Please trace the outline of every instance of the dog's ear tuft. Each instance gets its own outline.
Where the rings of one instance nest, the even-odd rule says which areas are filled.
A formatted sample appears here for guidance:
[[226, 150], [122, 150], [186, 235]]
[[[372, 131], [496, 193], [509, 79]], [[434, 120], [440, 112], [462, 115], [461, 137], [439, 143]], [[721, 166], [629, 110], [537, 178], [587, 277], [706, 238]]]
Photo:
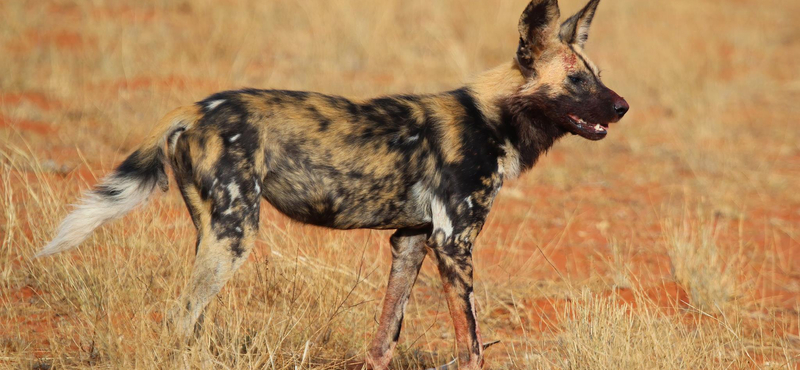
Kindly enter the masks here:
[[557, 23], [560, 13], [557, 0], [532, 0], [523, 12], [520, 19], [519, 24], [520, 41], [516, 57], [518, 63], [524, 74], [528, 75], [533, 73], [535, 61], [540, 57], [554, 39], [554, 34], [557, 29]]
[[600, 0], [591, 0], [583, 9], [565, 21], [561, 26], [559, 35], [561, 40], [565, 43], [583, 48], [588, 38], [589, 29]]

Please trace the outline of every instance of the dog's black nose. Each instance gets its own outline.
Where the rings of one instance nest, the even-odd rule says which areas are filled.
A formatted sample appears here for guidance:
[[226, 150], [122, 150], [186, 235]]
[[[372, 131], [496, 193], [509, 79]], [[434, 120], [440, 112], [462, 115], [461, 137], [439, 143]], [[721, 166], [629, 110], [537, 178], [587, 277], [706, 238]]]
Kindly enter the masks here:
[[624, 98], [619, 97], [619, 98], [615, 100], [614, 105], [614, 109], [617, 116], [620, 119], [626, 114], [629, 109], [629, 105], [628, 104]]

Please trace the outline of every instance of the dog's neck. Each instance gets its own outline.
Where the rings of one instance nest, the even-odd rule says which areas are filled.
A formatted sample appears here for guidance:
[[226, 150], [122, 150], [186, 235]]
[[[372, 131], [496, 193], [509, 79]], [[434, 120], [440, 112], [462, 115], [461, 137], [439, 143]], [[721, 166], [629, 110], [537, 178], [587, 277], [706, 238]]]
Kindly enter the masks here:
[[545, 94], [529, 93], [524, 94], [520, 91], [526, 80], [516, 63], [512, 61], [479, 75], [474, 82], [468, 85], [487, 120], [495, 126], [502, 139], [507, 143], [505, 163], [507, 175], [514, 177], [515, 173], [531, 168], [542, 154], [549, 150], [558, 139], [567, 133], [547, 118], [547, 103]]

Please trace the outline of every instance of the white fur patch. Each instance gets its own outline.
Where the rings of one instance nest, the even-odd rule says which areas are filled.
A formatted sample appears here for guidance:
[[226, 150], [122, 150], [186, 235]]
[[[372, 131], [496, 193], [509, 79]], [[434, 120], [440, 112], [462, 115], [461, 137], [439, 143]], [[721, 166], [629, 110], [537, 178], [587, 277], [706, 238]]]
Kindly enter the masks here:
[[[411, 186], [411, 199], [415, 200], [420, 209], [426, 209], [430, 203], [432, 195], [430, 191], [425, 188], [422, 182], [418, 182]], [[431, 216], [425, 212], [423, 220], [427, 222], [431, 220]]]
[[234, 203], [236, 199], [241, 195], [239, 185], [234, 182], [232, 182], [226, 186], [230, 197], [230, 201], [229, 206], [227, 210], [223, 212], [223, 215], [229, 215], [233, 213], [234, 209]]
[[240, 192], [239, 187], [235, 182], [231, 182], [231, 183], [227, 185], [228, 193], [229, 191], [231, 205], [240, 195]]
[[261, 190], [261, 188], [258, 179], [254, 179], [254, 189], [256, 193], [256, 200], [252, 206], [254, 208], [258, 207], [260, 202]]
[[505, 179], [515, 179], [520, 175], [521, 167], [520, 153], [515, 149], [511, 143], [507, 142], [505, 143], [504, 148], [506, 155], [498, 159], [498, 164], [499, 172], [503, 177]]
[[409, 302], [409, 298], [407, 297], [404, 298], [401, 309], [397, 316], [398, 321], [402, 320], [406, 311], [407, 311], [407, 307]]
[[170, 152], [174, 155], [175, 151], [176, 144], [178, 139], [181, 135], [182, 134], [182, 130], [178, 132], [177, 132], [172, 135], [169, 147]]
[[453, 231], [453, 227], [452, 222], [446, 211], [445, 204], [438, 198], [434, 196], [431, 203], [432, 214], [432, 218], [434, 230], [442, 230], [444, 233], [446, 238], [452, 235]]
[[232, 136], [228, 139], [231, 143], [236, 141], [241, 135], [242, 134], [237, 134]]
[[418, 182], [413, 185], [412, 184], [411, 190], [413, 197], [421, 201], [420, 203], [427, 203], [425, 202], [421, 202], [423, 201], [421, 200], [427, 201], [430, 196], [430, 192], [427, 191], [422, 183], [423, 182]]
[[206, 107], [208, 111], [210, 111], [214, 109], [221, 104], [225, 102], [225, 99], [218, 99], [220, 100], [215, 100], [208, 103]]
[[471, 197], [472, 196], [467, 196], [469, 197], [465, 198], [465, 202], [466, 202], [469, 208], [471, 208], [473, 207], [473, 203]]
[[207, 190], [207, 197], [209, 197], [210, 198], [212, 194], [214, 188], [218, 182], [218, 180], [216, 177], [212, 183], [211, 187], [208, 189]]
[[155, 181], [151, 184], [143, 184], [135, 179], [129, 178], [116, 178], [113, 174], [102, 181], [102, 186], [116, 193], [113, 197], [100, 194], [95, 191], [91, 191], [85, 194], [80, 204], [76, 205], [74, 210], [63, 220], [59, 227], [56, 237], [34, 256], [37, 258], [50, 255], [74, 248], [90, 236], [95, 229], [108, 222], [123, 216], [140, 204], [145, 202], [156, 186]]
[[477, 325], [478, 320], [478, 316], [477, 316], [475, 300], [474, 296], [474, 292], [470, 292], [469, 295], [469, 302], [471, 307], [471, 311], [473, 318], [474, 321]]

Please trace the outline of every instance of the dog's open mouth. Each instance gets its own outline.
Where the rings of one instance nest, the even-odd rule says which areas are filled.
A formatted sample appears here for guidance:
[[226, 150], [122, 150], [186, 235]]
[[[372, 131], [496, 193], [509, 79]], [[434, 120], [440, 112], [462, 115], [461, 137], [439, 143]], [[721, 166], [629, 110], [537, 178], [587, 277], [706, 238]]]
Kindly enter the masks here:
[[607, 133], [608, 127], [608, 123], [589, 123], [582, 119], [577, 116], [570, 114], [568, 116], [575, 129], [574, 133], [589, 139], [596, 140], [602, 139]]

